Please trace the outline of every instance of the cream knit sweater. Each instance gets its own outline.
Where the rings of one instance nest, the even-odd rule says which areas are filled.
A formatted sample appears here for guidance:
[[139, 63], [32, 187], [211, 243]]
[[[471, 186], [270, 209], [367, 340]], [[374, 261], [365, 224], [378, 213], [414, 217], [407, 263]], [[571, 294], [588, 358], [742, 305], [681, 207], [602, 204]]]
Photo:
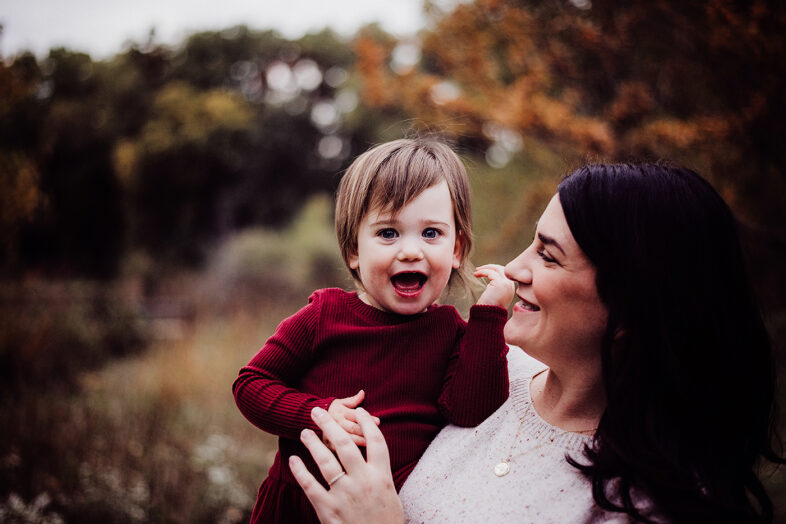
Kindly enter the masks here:
[[[511, 347], [509, 353], [510, 397], [497, 411], [476, 428], [446, 426], [431, 444], [400, 491], [407, 522], [448, 523], [481, 523], [485, 522], [548, 523], [627, 522], [627, 517], [600, 510], [594, 503], [589, 482], [572, 466], [565, 461], [566, 452], [581, 462], [584, 446], [592, 438], [576, 433], [568, 433], [549, 424], [540, 417], [531, 405], [530, 383], [533, 376], [544, 369], [544, 365], [528, 356], [519, 348]], [[509, 473], [500, 477], [495, 474], [494, 467], [512, 454]]]

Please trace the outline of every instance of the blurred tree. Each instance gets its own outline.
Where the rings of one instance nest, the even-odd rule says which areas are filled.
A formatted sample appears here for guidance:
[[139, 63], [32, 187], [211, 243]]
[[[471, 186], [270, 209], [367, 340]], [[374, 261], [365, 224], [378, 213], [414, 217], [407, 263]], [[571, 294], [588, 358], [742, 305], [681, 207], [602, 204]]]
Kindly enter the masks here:
[[43, 63], [43, 75], [38, 94], [44, 111], [38, 123], [38, 140], [36, 154], [41, 174], [41, 186], [47, 200], [47, 207], [35, 223], [25, 229], [21, 247], [28, 262], [50, 270], [112, 276], [123, 245], [123, 228], [121, 209], [121, 197], [111, 165], [111, 148], [114, 137], [111, 132], [110, 113], [99, 72], [101, 65], [94, 63], [88, 55], [55, 48]]
[[332, 191], [337, 183], [336, 173], [351, 157], [367, 147], [375, 127], [372, 116], [358, 109], [358, 100], [351, 74], [354, 57], [350, 44], [328, 30], [291, 42], [271, 31], [257, 32], [241, 26], [222, 31], [193, 34], [179, 47], [170, 50], [153, 42], [134, 44], [110, 60], [96, 63], [87, 55], [56, 48], [39, 64], [30, 53], [1, 64], [0, 77], [0, 124], [3, 195], [2, 249], [6, 273], [35, 269], [67, 275], [114, 275], [128, 251], [143, 251], [165, 264], [197, 263], [212, 241], [234, 230], [255, 225], [284, 226], [312, 193]]
[[139, 132], [149, 117], [156, 93], [165, 83], [167, 74], [170, 69], [171, 53], [164, 47], [153, 45], [145, 47], [133, 46], [104, 65], [100, 70], [102, 87], [106, 93], [107, 101], [111, 114], [108, 124], [112, 126], [112, 135], [122, 137], [134, 136]]
[[26, 53], [9, 66], [0, 60], [0, 185], [3, 189], [0, 193], [0, 259], [5, 260], [5, 267], [18, 263], [18, 245], [20, 228], [33, 220], [45, 201], [40, 185], [40, 175], [37, 164], [33, 161], [36, 138], [35, 117], [40, 114], [36, 97], [36, 88], [40, 72], [34, 57]]
[[162, 258], [197, 258], [199, 245], [211, 231], [214, 223], [217, 203], [216, 195], [233, 182], [243, 160], [242, 144], [247, 144], [252, 131], [253, 113], [238, 95], [219, 90], [200, 92], [183, 83], [167, 84], [157, 93], [149, 119], [136, 137], [119, 142], [115, 151], [115, 169], [128, 192], [133, 244], [146, 249]]
[[303, 58], [315, 61], [325, 71], [332, 67], [350, 68], [354, 60], [354, 56], [347, 42], [329, 30], [307, 35], [295, 41], [285, 39], [275, 31], [254, 31], [243, 25], [220, 31], [202, 32], [191, 35], [173, 55], [169, 79], [184, 81], [201, 90], [219, 87], [240, 88], [251, 72], [264, 74], [268, 66], [278, 60], [292, 65]]
[[480, 137], [490, 146], [501, 140], [500, 129], [541, 138], [575, 159], [597, 158], [634, 159], [667, 157], [693, 165], [712, 178], [745, 219], [762, 227], [775, 228], [786, 239], [783, 202], [786, 195], [786, 154], [780, 143], [786, 132], [786, 104], [782, 68], [786, 60], [786, 10], [782, 2], [720, 0], [676, 2], [590, 0], [478, 0], [473, 3], [461, 2], [450, 12], [439, 11], [440, 2], [426, 2], [434, 21], [432, 29], [422, 34], [421, 59], [408, 67], [397, 67], [396, 55], [403, 43], [386, 41], [363, 34], [357, 41], [358, 63], [364, 82], [363, 99], [375, 107], [401, 109], [424, 120], [453, 122], [452, 132], [465, 138]]
[[259, 224], [278, 226], [286, 224], [310, 194], [335, 188], [335, 172], [350, 154], [356, 135], [367, 130], [363, 125], [345, 126], [344, 119], [355, 107], [347, 82], [353, 54], [347, 43], [328, 30], [291, 42], [270, 31], [258, 33], [241, 26], [222, 31], [199, 33], [188, 38], [182, 47], [172, 52], [163, 76], [165, 83], [157, 92], [140, 131], [117, 142], [114, 155], [116, 171], [130, 193], [129, 219], [132, 229], [131, 247], [156, 253], [157, 258], [176, 263], [198, 263], [210, 243], [232, 230]]

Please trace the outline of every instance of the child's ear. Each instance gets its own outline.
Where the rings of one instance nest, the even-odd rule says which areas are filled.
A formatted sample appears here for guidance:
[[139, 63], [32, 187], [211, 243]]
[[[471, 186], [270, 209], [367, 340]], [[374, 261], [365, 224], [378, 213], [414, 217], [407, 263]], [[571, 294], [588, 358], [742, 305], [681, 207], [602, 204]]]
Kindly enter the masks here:
[[452, 265], [453, 269], [459, 269], [462, 263], [462, 258], [464, 243], [464, 237], [463, 233], [459, 231], [456, 235], [454, 246], [453, 259]]
[[359, 258], [356, 252], [355, 254], [349, 255], [347, 260], [349, 268], [353, 270], [357, 270], [359, 267]]

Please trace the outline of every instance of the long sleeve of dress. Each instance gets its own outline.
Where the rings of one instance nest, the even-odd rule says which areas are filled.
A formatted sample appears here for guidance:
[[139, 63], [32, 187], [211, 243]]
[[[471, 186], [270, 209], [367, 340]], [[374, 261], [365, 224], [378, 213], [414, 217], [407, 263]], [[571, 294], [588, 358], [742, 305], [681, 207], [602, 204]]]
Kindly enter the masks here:
[[507, 398], [509, 386], [507, 359], [507, 346], [504, 341], [503, 328], [507, 318], [507, 311], [502, 307], [483, 305], [474, 305], [470, 310], [470, 317], [452, 355], [443, 380], [442, 392], [439, 399], [439, 407], [445, 417], [452, 423], [458, 426], [474, 426], [479, 424], [500, 407]]
[[311, 419], [310, 412], [316, 406], [327, 409], [334, 398], [322, 398], [299, 391], [291, 387], [312, 364], [312, 343], [319, 316], [320, 303], [317, 295], [312, 295], [308, 305], [292, 316], [281, 322], [276, 331], [247, 365], [241, 369], [233, 385], [233, 392], [238, 409], [252, 424], [265, 431], [285, 438], [298, 439], [301, 431], [306, 427], [321, 433]]

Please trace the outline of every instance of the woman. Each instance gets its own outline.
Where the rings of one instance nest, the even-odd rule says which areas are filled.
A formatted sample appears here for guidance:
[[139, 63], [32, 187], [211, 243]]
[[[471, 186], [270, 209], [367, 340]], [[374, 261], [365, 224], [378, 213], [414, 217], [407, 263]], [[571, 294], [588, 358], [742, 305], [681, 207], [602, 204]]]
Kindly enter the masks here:
[[[772, 447], [776, 440], [770, 343], [748, 282], [732, 213], [711, 186], [691, 170], [663, 165], [588, 165], [564, 179], [539, 221], [533, 244], [505, 268], [507, 276], [518, 283], [518, 301], [505, 328], [505, 339], [542, 363], [510, 350], [511, 399], [477, 429], [445, 428], [431, 445], [400, 492], [403, 508], [392, 492], [383, 444], [366, 416], [361, 421], [368, 444], [367, 463], [342, 432], [317, 412], [314, 419], [336, 448], [341, 465], [308, 430], [302, 436], [332, 488], [326, 492], [294, 461], [290, 466], [324, 521], [376, 520], [394, 522], [410, 520], [446, 521], [500, 520], [513, 514], [516, 521], [606, 521], [614, 519], [660, 522], [771, 522], [772, 505], [755, 471], [761, 458], [783, 463]], [[377, 503], [385, 510], [374, 519]]]

